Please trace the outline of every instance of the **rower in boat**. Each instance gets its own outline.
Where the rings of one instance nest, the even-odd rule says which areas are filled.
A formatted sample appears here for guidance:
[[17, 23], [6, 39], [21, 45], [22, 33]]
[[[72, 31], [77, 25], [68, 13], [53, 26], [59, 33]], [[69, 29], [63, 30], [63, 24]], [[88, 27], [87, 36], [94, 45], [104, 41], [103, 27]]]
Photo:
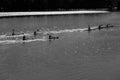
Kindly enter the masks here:
[[108, 25], [107, 23], [106, 28], [109, 28], [109, 24]]
[[26, 36], [24, 34], [23, 36], [23, 40], [26, 40]]
[[52, 36], [51, 34], [48, 34], [48, 38], [49, 40], [54, 39], [59, 39], [59, 37]]
[[99, 25], [98, 27], [99, 31], [102, 27], [102, 25]]
[[49, 34], [49, 37], [47, 38], [52, 39], [52, 35]]
[[38, 32], [41, 30], [37, 29], [37, 33]]
[[89, 24], [88, 27], [88, 31], [91, 31], [91, 28]]
[[112, 25], [108, 24], [107, 23], [106, 28], [114, 27]]
[[59, 37], [52, 37], [55, 39], [59, 39]]
[[38, 32], [34, 31], [34, 37], [36, 37], [37, 33]]
[[12, 36], [15, 35], [15, 31], [16, 30], [12, 29]]
[[107, 24], [107, 26], [106, 24], [107, 28], [114, 27], [113, 25]]

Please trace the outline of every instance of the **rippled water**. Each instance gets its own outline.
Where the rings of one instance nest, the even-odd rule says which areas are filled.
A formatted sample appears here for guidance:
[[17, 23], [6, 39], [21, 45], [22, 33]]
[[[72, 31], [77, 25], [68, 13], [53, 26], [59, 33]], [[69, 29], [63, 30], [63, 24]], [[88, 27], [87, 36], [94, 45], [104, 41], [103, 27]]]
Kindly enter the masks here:
[[99, 14], [74, 15], [54, 16], [49, 16], [29, 17], [7, 18], [1, 18], [0, 21], [0, 33], [4, 32], [4, 33], [8, 32], [8, 33], [14, 28], [18, 31], [32, 31], [37, 29], [41, 29], [45, 31], [57, 30], [58, 31], [67, 29], [71, 30], [72, 29], [85, 28], [89, 26], [87, 25], [95, 26], [101, 24], [105, 24], [109, 23], [114, 25], [117, 27], [112, 28], [99, 30], [95, 30], [90, 32], [84, 31], [86, 32], [69, 32], [57, 34], [55, 35], [60, 37], [56, 40], [50, 40], [42, 42], [41, 41], [37, 41], [28, 43], [10, 44], [0, 44], [0, 80], [119, 80], [120, 78], [119, 76], [120, 72], [120, 45], [119, 40], [120, 42], [120, 36], [119, 31], [120, 33], [119, 24], [120, 26], [119, 20], [120, 22], [119, 12], [113, 12], [115, 13]]

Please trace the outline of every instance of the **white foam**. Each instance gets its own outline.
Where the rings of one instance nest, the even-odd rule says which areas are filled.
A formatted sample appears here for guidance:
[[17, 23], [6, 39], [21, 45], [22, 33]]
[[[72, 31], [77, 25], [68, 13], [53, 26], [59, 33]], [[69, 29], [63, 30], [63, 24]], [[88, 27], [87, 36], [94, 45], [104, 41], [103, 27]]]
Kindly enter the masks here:
[[[45, 34], [49, 34], [50, 33], [55, 34], [68, 32], [76, 32], [80, 31], [81, 32], [89, 30], [87, 29], [89, 28], [85, 28], [81, 29], [83, 28], [79, 28], [77, 29], [69, 29], [56, 31], [48, 31], [43, 33]], [[99, 27], [97, 26], [93, 26], [95, 27], [91, 27], [91, 30], [97, 29]], [[102, 27], [104, 27], [103, 25]]]
[[24, 34], [12, 35], [5, 35], [7, 34], [3, 35], [0, 35], [0, 39], [7, 38], [5, 39], [9, 38], [13, 38], [22, 37], [25, 35], [26, 36], [32, 36], [34, 34], [32, 33], [24, 33]]
[[47, 39], [48, 38], [44, 37], [40, 39], [36, 39], [26, 40], [6, 40], [0, 41], [0, 44], [7, 44], [20, 43], [24, 43], [25, 41], [25, 43], [37, 41], [47, 41]]

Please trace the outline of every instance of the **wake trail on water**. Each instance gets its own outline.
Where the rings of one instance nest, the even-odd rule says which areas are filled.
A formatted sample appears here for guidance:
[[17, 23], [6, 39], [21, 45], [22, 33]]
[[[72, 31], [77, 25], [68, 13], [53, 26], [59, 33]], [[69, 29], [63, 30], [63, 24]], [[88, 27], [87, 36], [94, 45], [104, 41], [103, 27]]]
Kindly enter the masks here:
[[[51, 35], [55, 34], [53, 35], [63, 33], [75, 32], [79, 32], [88, 31], [88, 28], [78, 28], [76, 29], [67, 29], [63, 30], [49, 31], [39, 31], [38, 30], [37, 35], [34, 39], [34, 35], [31, 31], [31, 33], [27, 33], [14, 35], [10, 35], [4, 34], [5, 35], [0, 35], [0, 44], [8, 44], [21, 43], [25, 42], [29, 43], [27, 42], [41, 41], [48, 41], [49, 39], [48, 40], [48, 35], [46, 34], [51, 34]], [[91, 30], [95, 30], [98, 29], [98, 26], [93, 26], [95, 27], [91, 27]], [[29, 37], [29, 39], [23, 40], [22, 39], [23, 36]], [[105, 26], [101, 26], [101, 28], [105, 28]], [[38, 37], [39, 36], [41, 37]]]
[[40, 39], [36, 39], [24, 40], [4, 40], [0, 41], [0, 44], [7, 44], [20, 43], [25, 43], [37, 41], [46, 41], [48, 40], [44, 37]]

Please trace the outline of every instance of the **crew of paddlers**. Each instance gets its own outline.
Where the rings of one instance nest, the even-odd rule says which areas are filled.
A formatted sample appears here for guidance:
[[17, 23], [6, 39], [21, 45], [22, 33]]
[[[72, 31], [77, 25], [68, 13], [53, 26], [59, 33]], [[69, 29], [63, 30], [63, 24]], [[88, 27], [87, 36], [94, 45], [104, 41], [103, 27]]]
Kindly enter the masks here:
[[[115, 27], [109, 24], [108, 24], [104, 26], [103, 25], [99, 25], [96, 29], [100, 30], [104, 28], [106, 28]], [[53, 35], [55, 34], [48, 33], [47, 36], [48, 34], [48, 38], [49, 40], [54, 39], [59, 39], [58, 35], [57, 37], [55, 36]], [[38, 35], [40, 34], [38, 34], [39, 30], [38, 28], [37, 30], [33, 32], [33, 36], [36, 37]], [[24, 35], [24, 32], [22, 38], [23, 41], [27, 40], [27, 36]], [[89, 24], [88, 27], [87, 31], [90, 32], [93, 30], [90, 26]], [[18, 34], [15, 34], [15, 29], [12, 29], [12, 34], [11, 35], [13, 36]]]
[[[112, 25], [108, 24], [104, 26], [103, 25], [99, 25], [97, 29], [102, 30], [100, 29], [106, 28], [115, 27]], [[89, 24], [88, 26], [88, 30], [86, 30], [90, 32], [92, 30]]]

